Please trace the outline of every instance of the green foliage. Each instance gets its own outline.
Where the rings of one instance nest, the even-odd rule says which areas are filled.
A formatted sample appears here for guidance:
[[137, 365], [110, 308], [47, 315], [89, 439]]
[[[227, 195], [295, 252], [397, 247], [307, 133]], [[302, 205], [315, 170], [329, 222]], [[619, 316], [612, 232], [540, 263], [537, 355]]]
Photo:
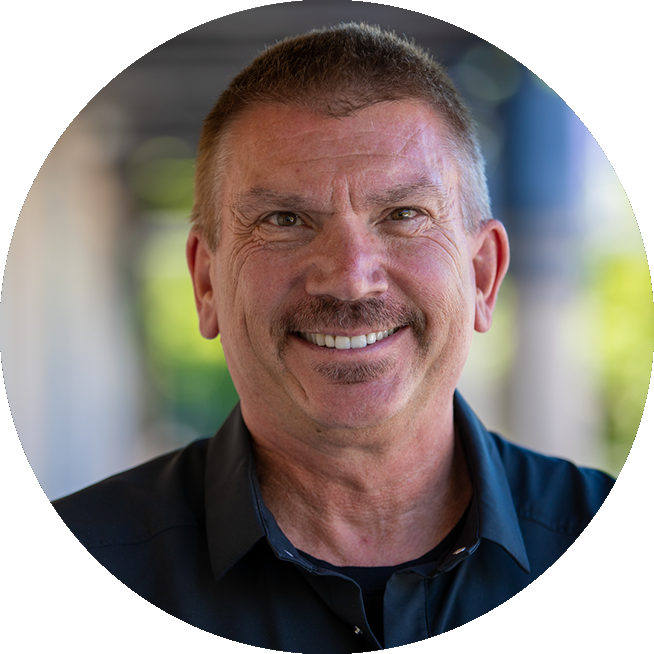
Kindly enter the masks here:
[[[589, 292], [598, 311], [597, 339], [597, 360], [605, 421], [604, 428], [613, 465], [620, 468], [635, 438], [639, 451], [654, 459], [654, 409], [649, 407], [654, 401], [651, 379], [654, 348], [654, 299], [652, 295], [653, 253], [640, 251], [615, 253], [609, 244], [595, 250]], [[654, 114], [654, 31], [639, 12], [648, 5], [604, 0], [591, 0], [587, 12], [570, 22], [556, 23], [542, 26], [532, 44], [530, 62], [535, 72], [556, 89], [570, 95], [590, 94], [608, 99], [633, 121], [634, 125], [651, 125]], [[645, 244], [651, 241], [651, 218], [654, 214], [654, 159], [652, 148], [633, 140], [630, 167], [620, 178], [622, 187], [640, 194], [637, 199], [639, 232]]]
[[654, 346], [654, 309], [649, 271], [645, 257], [641, 253], [613, 255], [603, 261], [601, 267], [596, 273], [593, 291], [599, 303], [599, 321], [598, 330], [601, 377], [606, 433], [610, 446], [611, 463], [616, 470], [621, 469], [632, 445], [642, 414], [649, 384]]
[[172, 420], [199, 435], [208, 434], [216, 430], [239, 399], [229, 375], [220, 341], [206, 341], [199, 333], [191, 282], [184, 260], [184, 244], [187, 230], [174, 227], [163, 230], [151, 238], [142, 257], [141, 311], [150, 377], [159, 396], [161, 408]]
[[158, 137], [145, 142], [137, 148], [130, 158], [128, 166], [128, 179], [130, 187], [144, 208], [151, 209], [190, 211], [193, 201], [194, 153], [184, 141], [171, 137]]
[[179, 426], [179, 433], [201, 435], [211, 433], [220, 426], [238, 400], [225, 360], [220, 341], [206, 341], [199, 333], [191, 283], [184, 256], [186, 238], [188, 231], [186, 218], [192, 207], [193, 195], [194, 153], [187, 143], [178, 138], [163, 136], [144, 141], [132, 154], [127, 165], [128, 181], [142, 209], [148, 212], [145, 216], [150, 233], [140, 257], [140, 310], [149, 376], [155, 395], [157, 417]]

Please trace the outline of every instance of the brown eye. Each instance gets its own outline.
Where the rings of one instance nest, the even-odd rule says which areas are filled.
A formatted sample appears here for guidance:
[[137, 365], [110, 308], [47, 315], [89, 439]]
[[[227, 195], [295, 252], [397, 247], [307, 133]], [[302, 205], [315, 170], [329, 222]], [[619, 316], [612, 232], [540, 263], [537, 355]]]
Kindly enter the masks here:
[[279, 226], [288, 227], [300, 225], [304, 224], [302, 220], [295, 214], [288, 212], [277, 212], [270, 217], [271, 222]]
[[415, 210], [410, 208], [401, 208], [395, 210], [391, 212], [390, 216], [391, 220], [400, 221], [416, 217], [419, 213]]

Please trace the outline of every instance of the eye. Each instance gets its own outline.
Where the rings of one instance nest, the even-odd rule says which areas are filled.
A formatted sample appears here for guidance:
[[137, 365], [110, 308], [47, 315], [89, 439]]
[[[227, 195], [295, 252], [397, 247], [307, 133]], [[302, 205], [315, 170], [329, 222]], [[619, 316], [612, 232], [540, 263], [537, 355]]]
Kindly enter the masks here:
[[268, 216], [267, 221], [275, 225], [286, 227], [292, 227], [305, 224], [298, 215], [290, 212], [276, 212]]
[[422, 214], [413, 208], [404, 207], [393, 210], [389, 215], [389, 218], [394, 221], [401, 221], [414, 218]]

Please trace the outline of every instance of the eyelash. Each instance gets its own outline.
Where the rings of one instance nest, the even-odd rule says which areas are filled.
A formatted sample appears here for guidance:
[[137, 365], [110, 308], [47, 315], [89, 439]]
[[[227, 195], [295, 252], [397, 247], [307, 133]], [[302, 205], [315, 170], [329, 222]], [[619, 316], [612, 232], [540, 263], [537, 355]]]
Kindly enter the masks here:
[[[406, 219], [409, 219], [425, 215], [423, 211], [420, 210], [413, 207], [400, 207], [392, 210], [388, 215], [389, 219], [395, 222], [401, 222]], [[415, 215], [401, 219], [397, 219], [393, 218], [393, 214], [399, 213], [402, 212], [411, 212], [415, 213]]]
[[[271, 214], [266, 217], [265, 221], [270, 223], [275, 224], [280, 227], [292, 227], [300, 225], [304, 225], [305, 223], [296, 213], [290, 212], [279, 211]], [[289, 217], [293, 218], [295, 222], [289, 225], [283, 225], [275, 221], [281, 217]]]
[[[277, 211], [266, 216], [265, 221], [280, 227], [293, 227], [306, 225], [306, 222], [298, 215], [289, 211]], [[400, 207], [390, 211], [385, 218], [390, 220], [392, 222], [404, 222], [425, 215], [423, 211], [413, 207]], [[416, 215], [407, 216], [397, 219], [392, 216], [401, 212], [411, 212]], [[285, 225], [278, 222], [280, 218], [286, 218], [284, 217], [292, 218], [294, 222]]]

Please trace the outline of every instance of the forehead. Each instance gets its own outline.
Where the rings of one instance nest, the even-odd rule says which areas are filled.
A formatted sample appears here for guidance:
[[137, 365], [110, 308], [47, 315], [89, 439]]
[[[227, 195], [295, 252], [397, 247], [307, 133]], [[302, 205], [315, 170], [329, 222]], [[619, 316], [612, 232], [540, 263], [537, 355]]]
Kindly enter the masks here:
[[329, 117], [301, 108], [276, 105], [263, 105], [249, 109], [236, 120], [228, 136], [229, 155], [224, 181], [236, 194], [246, 187], [287, 187], [291, 185], [295, 190], [309, 188], [315, 193], [326, 192], [339, 182], [346, 184], [352, 193], [360, 187], [382, 186], [418, 178], [441, 185], [456, 172], [448, 154], [449, 132], [443, 120], [431, 109], [422, 103], [405, 101], [379, 103], [344, 118]]

